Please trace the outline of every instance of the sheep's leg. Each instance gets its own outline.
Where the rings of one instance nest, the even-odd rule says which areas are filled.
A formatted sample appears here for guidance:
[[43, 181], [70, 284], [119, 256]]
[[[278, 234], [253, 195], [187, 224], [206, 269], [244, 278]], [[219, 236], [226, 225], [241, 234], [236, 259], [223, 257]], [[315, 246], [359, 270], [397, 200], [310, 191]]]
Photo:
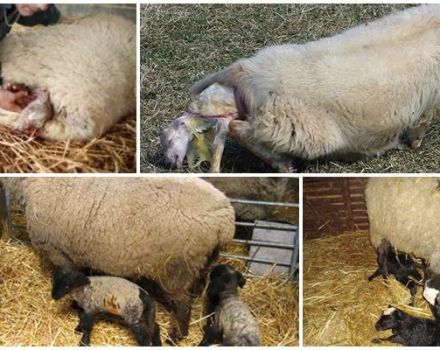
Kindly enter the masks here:
[[88, 346], [90, 345], [90, 341], [92, 329], [95, 321], [95, 315], [91, 314], [89, 314], [83, 310], [80, 310], [79, 315], [80, 321], [78, 325], [75, 330], [83, 333], [79, 346]]
[[157, 323], [154, 323], [154, 329], [152, 339], [152, 345], [155, 346], [160, 346], [162, 345], [160, 335], [160, 329]]
[[408, 128], [400, 138], [400, 149], [404, 149], [409, 147], [415, 149], [419, 148], [421, 146], [426, 130], [434, 116], [434, 110], [431, 110], [421, 116], [419, 120], [412, 127]]
[[232, 120], [229, 125], [229, 132], [231, 136], [235, 139], [241, 144], [272, 167], [272, 168], [277, 169], [282, 172], [292, 172], [293, 170], [292, 163], [291, 159], [281, 156], [276, 154], [264, 147], [260, 144], [256, 143], [253, 139], [253, 133], [252, 128], [249, 122], [245, 121], [237, 120]]
[[212, 159], [210, 168], [210, 172], [220, 172], [221, 161], [224, 150], [226, 139], [228, 132], [228, 123], [224, 123], [219, 120], [217, 127], [217, 132], [211, 147], [212, 155]]
[[172, 321], [173, 325], [169, 334], [169, 337], [172, 344], [177, 344], [181, 340], [188, 335], [190, 317], [191, 315], [191, 304], [192, 304], [190, 300], [187, 300], [176, 303], [176, 310]]
[[130, 328], [134, 334], [138, 345], [143, 346], [147, 346], [151, 345], [151, 338], [144, 326], [141, 322], [136, 322], [132, 324], [131, 323]]
[[208, 346], [212, 344], [216, 344], [221, 343], [222, 337], [222, 335], [220, 331], [213, 325], [208, 324], [203, 327], [204, 332], [204, 335], [202, 341], [197, 345], [200, 346]]
[[375, 278], [381, 275], [382, 273], [381, 269], [379, 267], [372, 275], [368, 277], [368, 281], [371, 281]]

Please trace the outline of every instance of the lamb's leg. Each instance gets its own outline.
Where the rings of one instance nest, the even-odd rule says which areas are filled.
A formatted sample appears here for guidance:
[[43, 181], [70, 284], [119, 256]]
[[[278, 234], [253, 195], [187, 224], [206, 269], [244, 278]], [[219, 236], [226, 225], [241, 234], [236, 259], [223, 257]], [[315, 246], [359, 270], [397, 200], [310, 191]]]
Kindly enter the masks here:
[[211, 325], [208, 324], [204, 326], [203, 331], [204, 329], [204, 334], [203, 338], [199, 344], [197, 345], [200, 346], [208, 346], [212, 344], [217, 344], [221, 342], [222, 335], [215, 326], [211, 324]]
[[292, 160], [288, 158], [276, 154], [259, 144], [253, 140], [252, 132], [252, 128], [249, 122], [245, 121], [237, 120], [232, 120], [229, 125], [229, 132], [230, 136], [237, 140], [241, 144], [272, 167], [282, 172], [293, 172]]
[[210, 172], [220, 172], [221, 161], [225, 145], [226, 139], [228, 132], [228, 124], [230, 123], [226, 123], [219, 121], [215, 131], [217, 132], [211, 147], [212, 153], [212, 159], [210, 168]]
[[401, 276], [396, 276], [396, 278], [399, 282], [407, 287], [410, 291], [410, 306], [414, 306], [415, 297], [417, 290], [417, 284], [406, 276], [399, 277]]
[[140, 322], [135, 322], [137, 323], [130, 324], [130, 328], [134, 334], [137, 342], [139, 346], [147, 346], [151, 345], [151, 338], [143, 324]]
[[368, 281], [371, 281], [375, 278], [381, 275], [382, 273], [381, 269], [379, 267], [372, 275], [368, 277]]
[[80, 310], [79, 313], [80, 322], [79, 323], [75, 330], [83, 333], [79, 346], [88, 346], [90, 345], [90, 341], [92, 329], [95, 321], [95, 315], [86, 313], [84, 310]]

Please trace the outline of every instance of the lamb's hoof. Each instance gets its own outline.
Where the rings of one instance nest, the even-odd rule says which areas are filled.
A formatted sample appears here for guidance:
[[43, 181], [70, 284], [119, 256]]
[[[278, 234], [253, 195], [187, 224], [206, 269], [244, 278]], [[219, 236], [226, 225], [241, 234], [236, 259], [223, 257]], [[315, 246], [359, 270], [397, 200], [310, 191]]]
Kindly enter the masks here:
[[412, 140], [411, 143], [411, 148], [413, 149], [417, 149], [421, 147], [422, 141], [421, 139], [415, 139], [417, 140]]

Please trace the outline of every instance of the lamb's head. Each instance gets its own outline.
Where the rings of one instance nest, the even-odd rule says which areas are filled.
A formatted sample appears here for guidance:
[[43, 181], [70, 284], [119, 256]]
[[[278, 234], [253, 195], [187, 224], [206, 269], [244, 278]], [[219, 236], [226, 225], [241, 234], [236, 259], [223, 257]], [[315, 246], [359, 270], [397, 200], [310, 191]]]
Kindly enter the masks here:
[[191, 115], [185, 112], [183, 115], [173, 121], [168, 127], [161, 130], [160, 141], [167, 160], [171, 165], [180, 168], [186, 155], [189, 142], [194, 138], [190, 127]]
[[90, 283], [89, 278], [85, 275], [83, 273], [65, 268], [59, 268], [53, 273], [53, 278], [52, 299], [58, 300], [73, 290], [84, 286]]
[[381, 331], [394, 328], [398, 323], [401, 317], [401, 310], [400, 310], [389, 305], [388, 309], [385, 310], [380, 318], [377, 322], [375, 326], [377, 331]]
[[220, 298], [223, 296], [227, 296], [234, 295], [238, 294], [238, 287], [242, 288], [245, 285], [246, 281], [243, 275], [238, 271], [234, 269], [231, 265], [226, 264], [217, 265], [210, 273], [210, 279], [208, 289], [208, 295], [210, 299]]
[[211, 157], [210, 150], [210, 145], [219, 129], [224, 130], [224, 128], [216, 128], [217, 124], [222, 124], [227, 123], [238, 116], [235, 101], [233, 89], [217, 84], [213, 84], [203, 91], [200, 95], [196, 96], [194, 100], [191, 104], [189, 110], [176, 119], [167, 127], [161, 130], [161, 144], [167, 161], [173, 166], [180, 168], [186, 155], [188, 156], [189, 163], [193, 163], [193, 159], [197, 158], [201, 161], [208, 160], [209, 162]]

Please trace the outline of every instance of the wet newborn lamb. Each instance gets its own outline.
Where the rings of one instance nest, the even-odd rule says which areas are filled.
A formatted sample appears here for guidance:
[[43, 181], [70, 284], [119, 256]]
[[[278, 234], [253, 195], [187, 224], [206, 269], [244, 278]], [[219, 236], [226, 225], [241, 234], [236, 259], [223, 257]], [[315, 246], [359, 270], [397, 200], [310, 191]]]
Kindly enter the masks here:
[[242, 288], [245, 284], [245, 280], [241, 273], [237, 271], [230, 265], [217, 265], [210, 274], [210, 281], [208, 286], [206, 311], [208, 314], [215, 313], [208, 320], [204, 328], [204, 337], [199, 346], [206, 346], [218, 343], [225, 346], [259, 346], [260, 342], [259, 331], [257, 322], [246, 304], [238, 298], [238, 287]]
[[400, 309], [389, 306], [389, 308], [383, 312], [383, 314], [376, 324], [376, 329], [380, 331], [391, 329], [393, 333], [390, 337], [382, 339], [380, 337], [372, 340], [376, 342], [389, 341], [399, 343], [405, 346], [436, 346], [440, 345], [440, 324], [434, 320], [419, 318], [407, 314]]
[[[408, 255], [403, 253], [397, 254], [389, 241], [383, 240], [377, 249], [377, 255], [378, 269], [367, 279], [370, 281], [381, 274], [385, 280], [392, 273], [398, 281], [409, 289], [411, 294], [410, 304], [413, 305], [416, 292], [417, 292], [417, 281], [421, 281], [422, 277], [418, 271], [416, 262]], [[409, 277], [413, 277], [417, 280], [415, 281]]]
[[84, 333], [79, 345], [89, 345], [91, 333], [94, 324], [97, 317], [104, 314], [109, 314], [121, 317], [128, 325], [133, 332], [139, 345], [149, 345], [160, 346], [160, 331], [158, 326], [155, 321], [155, 306], [154, 302], [145, 291], [135, 284], [123, 278], [106, 276], [98, 276], [88, 277], [83, 273], [64, 268], [58, 268], [53, 275], [53, 283], [52, 296], [56, 301], [69, 293], [80, 309], [79, 313], [80, 321], [75, 331]]

